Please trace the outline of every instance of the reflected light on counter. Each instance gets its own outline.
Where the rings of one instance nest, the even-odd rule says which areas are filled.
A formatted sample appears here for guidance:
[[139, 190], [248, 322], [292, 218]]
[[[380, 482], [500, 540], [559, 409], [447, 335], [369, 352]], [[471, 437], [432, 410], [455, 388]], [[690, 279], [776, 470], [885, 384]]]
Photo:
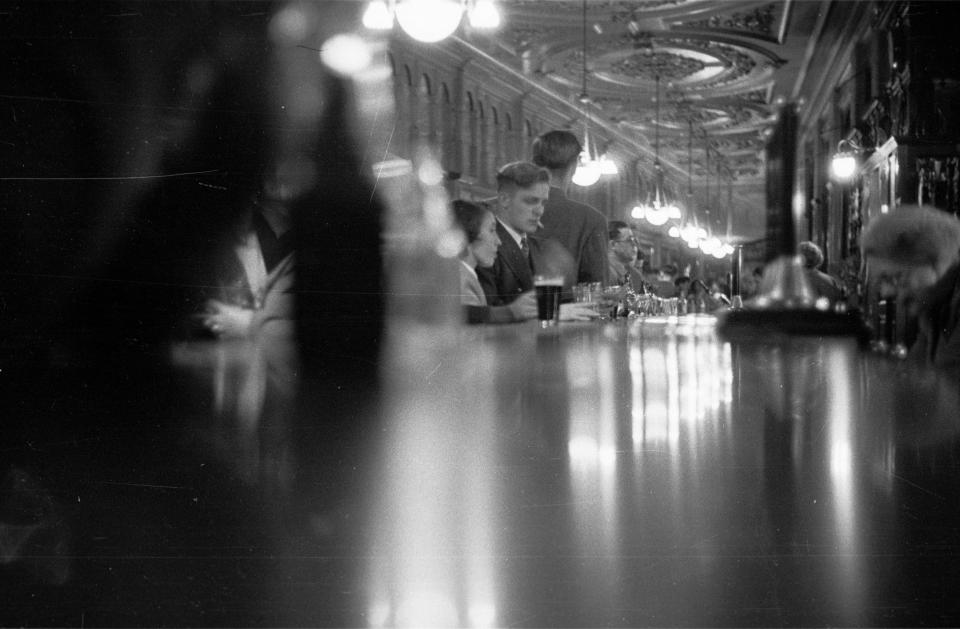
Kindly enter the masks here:
[[576, 464], [586, 464], [596, 462], [599, 457], [599, 447], [595, 439], [587, 436], [577, 436], [571, 438], [568, 443], [568, 453], [572, 462]]
[[471, 627], [478, 629], [488, 629], [495, 626], [496, 618], [496, 609], [494, 604], [471, 604], [468, 611], [468, 616]]
[[634, 446], [642, 446], [643, 438], [643, 428], [645, 417], [645, 403], [643, 365], [642, 355], [639, 347], [635, 344], [631, 344], [629, 351], [629, 369], [633, 385], [631, 411], [631, 435]]
[[320, 57], [325, 66], [340, 75], [349, 77], [364, 71], [372, 64], [372, 54], [368, 45], [359, 37], [349, 34], [338, 34], [325, 41], [321, 47]]
[[458, 614], [453, 601], [437, 592], [427, 591], [422, 591], [414, 594], [402, 601], [396, 610], [396, 627], [446, 627], [458, 625]]

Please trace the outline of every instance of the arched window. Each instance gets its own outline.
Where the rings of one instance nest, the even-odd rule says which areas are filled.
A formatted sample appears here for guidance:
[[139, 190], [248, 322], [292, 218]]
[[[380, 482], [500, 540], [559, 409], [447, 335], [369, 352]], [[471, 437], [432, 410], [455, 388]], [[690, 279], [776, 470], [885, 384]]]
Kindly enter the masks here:
[[466, 92], [468, 104], [467, 136], [468, 140], [466, 148], [466, 159], [467, 171], [471, 176], [476, 176], [478, 171], [478, 161], [479, 149], [478, 145], [479, 119], [477, 113], [477, 104], [471, 92]]
[[490, 129], [489, 131], [488, 119], [483, 102], [478, 99], [479, 128], [478, 139], [478, 149], [479, 151], [477, 176], [480, 181], [486, 182], [490, 157], [489, 145]]
[[441, 164], [446, 170], [455, 170], [459, 168], [456, 164], [455, 152], [457, 135], [454, 130], [455, 118], [450, 92], [446, 82], [441, 82], [439, 109], [440, 116], [439, 125], [439, 135], [438, 139]]

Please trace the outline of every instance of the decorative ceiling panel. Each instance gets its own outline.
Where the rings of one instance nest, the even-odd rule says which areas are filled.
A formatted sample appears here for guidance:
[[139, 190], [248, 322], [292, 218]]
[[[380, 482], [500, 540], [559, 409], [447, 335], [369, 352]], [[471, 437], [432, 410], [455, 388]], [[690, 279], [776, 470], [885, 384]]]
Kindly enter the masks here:
[[[689, 157], [688, 146], [691, 127], [699, 145], [694, 176], [704, 177], [703, 138], [709, 136], [713, 149], [723, 159], [711, 161], [711, 172], [719, 169], [736, 184], [756, 190], [763, 174], [763, 131], [773, 123], [776, 107], [771, 99], [774, 92], [790, 94], [793, 86], [780, 77], [794, 77], [810, 33], [788, 33], [791, 11], [802, 11], [805, 17], [819, 10], [816, 2], [725, 0], [587, 0], [585, 21], [582, 0], [500, 0], [506, 16], [496, 43], [513, 58], [514, 66], [579, 107], [585, 90], [591, 115], [653, 150], [655, 138], [659, 136], [661, 160], [670, 166], [674, 177], [686, 172]], [[648, 175], [652, 170], [652, 159], [641, 159], [637, 167]], [[811, 19], [794, 20], [809, 25]], [[656, 112], [659, 93], [659, 118]]]

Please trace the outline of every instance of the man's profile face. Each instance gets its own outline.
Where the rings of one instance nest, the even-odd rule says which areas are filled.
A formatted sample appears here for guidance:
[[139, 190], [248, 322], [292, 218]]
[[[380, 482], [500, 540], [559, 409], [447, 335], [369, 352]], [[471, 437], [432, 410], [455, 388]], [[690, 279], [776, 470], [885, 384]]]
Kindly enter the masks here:
[[501, 209], [500, 216], [501, 220], [513, 229], [524, 234], [532, 234], [536, 232], [539, 226], [539, 220], [543, 214], [544, 204], [549, 196], [549, 184], [545, 182], [534, 184], [526, 188], [515, 187], [501, 191], [498, 195]]
[[616, 256], [622, 262], [630, 264], [636, 261], [639, 251], [638, 244], [630, 228], [625, 227], [620, 229], [616, 238], [610, 241], [610, 245]]

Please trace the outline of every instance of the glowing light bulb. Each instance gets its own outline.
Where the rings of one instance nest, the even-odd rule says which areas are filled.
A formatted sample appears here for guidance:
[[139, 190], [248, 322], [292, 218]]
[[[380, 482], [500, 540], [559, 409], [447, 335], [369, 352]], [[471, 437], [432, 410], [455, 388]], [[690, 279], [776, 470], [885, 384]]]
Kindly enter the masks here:
[[602, 155], [599, 161], [600, 166], [602, 175], [618, 175], [618, 168], [615, 162], [606, 155]]
[[458, 28], [462, 15], [462, 5], [455, 0], [403, 0], [396, 6], [396, 18], [402, 29], [413, 38], [424, 43], [434, 43], [442, 40], [451, 35]]
[[681, 235], [681, 231], [676, 225], [670, 227], [668, 231], [668, 235], [673, 238], [679, 238]]
[[645, 211], [643, 207], [639, 205], [632, 207], [631, 213], [631, 217], [638, 220], [643, 219], [645, 215]]
[[651, 210], [648, 210], [646, 214], [646, 219], [651, 225], [658, 226], [664, 225], [669, 219], [669, 211], [665, 208], [655, 207]]
[[350, 34], [338, 34], [325, 41], [321, 48], [320, 56], [323, 63], [332, 70], [342, 75], [349, 76], [357, 74], [363, 71], [372, 63], [373, 57], [367, 45], [360, 37]]
[[846, 180], [853, 176], [856, 169], [856, 159], [852, 154], [846, 153], [837, 153], [832, 160], [832, 172], [837, 179]]
[[475, 28], [486, 29], [494, 29], [500, 26], [501, 20], [500, 14], [492, 0], [477, 0], [468, 13], [468, 18], [471, 26]]
[[591, 159], [585, 153], [581, 153], [579, 164], [572, 178], [573, 183], [582, 187], [587, 187], [596, 183], [601, 178], [601, 169], [599, 163]]
[[393, 15], [384, 0], [373, 0], [367, 6], [362, 17], [362, 23], [365, 28], [372, 30], [390, 30], [393, 26]]

